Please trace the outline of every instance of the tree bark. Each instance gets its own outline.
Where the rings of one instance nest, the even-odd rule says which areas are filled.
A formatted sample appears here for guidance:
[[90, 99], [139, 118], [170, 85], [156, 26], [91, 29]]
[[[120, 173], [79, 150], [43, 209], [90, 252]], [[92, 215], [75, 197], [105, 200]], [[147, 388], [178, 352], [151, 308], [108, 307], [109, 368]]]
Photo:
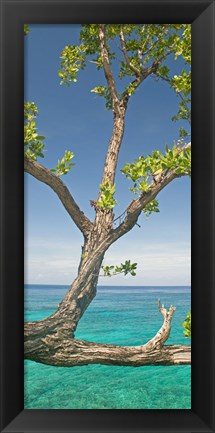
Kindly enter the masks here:
[[[123, 347], [83, 341], [75, 339], [75, 330], [80, 319], [95, 296], [99, 273], [105, 252], [113, 242], [133, 227], [139, 215], [142, 206], [152, 200], [153, 196], [164, 186], [161, 181], [147, 198], [139, 198], [132, 202], [124, 222], [115, 230], [109, 227], [105, 219], [107, 214], [101, 211], [97, 215], [91, 231], [85, 238], [82, 257], [80, 262], [78, 275], [60, 304], [56, 312], [46, 319], [35, 322], [25, 322], [25, 358], [46, 364], [62, 366], [70, 366], [90, 364], [125, 365], [135, 366], [146, 365], [174, 365], [190, 363], [190, 348], [186, 346], [162, 346], [169, 336], [171, 318], [174, 311], [173, 306], [167, 311], [159, 305], [159, 309], [164, 318], [163, 326], [153, 339], [144, 345], [135, 347]], [[163, 184], [168, 183], [171, 179], [165, 179]]]
[[99, 27], [99, 39], [101, 52], [101, 56], [105, 75], [109, 90], [111, 96], [112, 106], [113, 111], [115, 115], [120, 115], [120, 110], [119, 101], [116, 89], [114, 77], [112, 71], [110, 67], [110, 64], [108, 50], [106, 45], [105, 24], [100, 24]]
[[[94, 224], [90, 225], [90, 231], [85, 232], [83, 251], [77, 276], [55, 313], [41, 321], [25, 323], [25, 358], [52, 365], [70, 366], [96, 363], [105, 364], [138, 366], [143, 365], [174, 365], [190, 363], [190, 348], [186, 346], [162, 346], [169, 336], [171, 319], [174, 309], [170, 308], [168, 312], [159, 305], [159, 309], [164, 317], [164, 323], [161, 329], [152, 340], [145, 345], [134, 347], [124, 347], [100, 344], [78, 340], [74, 338], [77, 325], [82, 316], [95, 296], [99, 273], [105, 252], [113, 242], [130, 230], [134, 226], [143, 207], [153, 199], [158, 193], [163, 188], [177, 176], [174, 171], [162, 178], [158, 184], [153, 184], [149, 192], [144, 194], [130, 204], [124, 221], [114, 230], [107, 220], [113, 212], [104, 212], [98, 208]], [[58, 182], [54, 186], [57, 193], [61, 193], [62, 182], [53, 175], [49, 178], [39, 164], [34, 163], [29, 165], [31, 174], [35, 168], [39, 179], [53, 187], [52, 182]], [[87, 222], [85, 218], [80, 223], [82, 230]], [[78, 215], [83, 217], [82, 213]]]
[[97, 285], [100, 267], [103, 259], [103, 255], [102, 251], [96, 251], [82, 266], [76, 278], [57, 308], [56, 312], [45, 319], [34, 322], [26, 322], [24, 326], [25, 338], [33, 341], [37, 336], [51, 333], [59, 333], [65, 336], [73, 337], [78, 323], [87, 308], [92, 301], [96, 294]]
[[57, 195], [61, 201], [64, 207], [84, 236], [88, 235], [90, 231], [92, 226], [92, 222], [86, 217], [77, 204], [66, 186], [59, 177], [58, 177], [45, 167], [37, 162], [25, 157], [24, 160], [24, 170], [30, 174], [38, 180], [48, 185]]
[[[120, 346], [105, 344], [101, 344], [77, 339], [65, 334], [59, 325], [54, 329], [50, 330], [44, 334], [43, 329], [34, 334], [34, 338], [32, 338], [33, 332], [30, 333], [31, 338], [27, 338], [25, 342], [25, 358], [49, 365], [70, 367], [91, 364], [102, 364], [107, 365], [130, 366], [157, 365], [181, 365], [190, 364], [191, 360], [191, 351], [190, 346], [182, 346], [178, 345], [164, 346], [165, 341], [168, 339], [171, 327], [171, 319], [176, 307], [171, 306], [168, 311], [162, 305], [162, 308], [159, 301], [158, 306], [160, 311], [164, 318], [163, 325], [154, 337], [146, 344], [139, 346]], [[34, 322], [32, 322], [32, 330], [34, 333]]]

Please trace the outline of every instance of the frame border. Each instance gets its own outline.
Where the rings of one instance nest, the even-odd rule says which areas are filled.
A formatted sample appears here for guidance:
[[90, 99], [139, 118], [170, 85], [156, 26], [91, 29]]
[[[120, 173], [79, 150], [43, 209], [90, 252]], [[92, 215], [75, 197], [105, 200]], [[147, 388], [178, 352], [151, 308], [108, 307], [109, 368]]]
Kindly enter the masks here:
[[[1, 102], [2, 106], [1, 125], [2, 136], [1, 159], [1, 287], [1, 432], [105, 432], [196, 432], [215, 432], [213, 409], [215, 405], [214, 392], [214, 338], [213, 334], [214, 322], [213, 316], [214, 298], [214, 202], [215, 194], [213, 170], [215, 166], [214, 151], [214, 41], [214, 29], [215, 7], [214, 0], [155, 0], [148, 1], [140, 0], [93, 1], [51, 0], [1, 0], [1, 45], [2, 59]], [[23, 111], [24, 77], [23, 23], [71, 23], [107, 21], [113, 22], [138, 22], [141, 16], [144, 22], [183, 22], [192, 23], [192, 139], [193, 143], [192, 231], [192, 323], [194, 331], [192, 338], [192, 410], [23, 410], [24, 393], [23, 388], [23, 339], [24, 297], [23, 290], [24, 274], [23, 255], [24, 224], [23, 153], [21, 144], [23, 133]]]

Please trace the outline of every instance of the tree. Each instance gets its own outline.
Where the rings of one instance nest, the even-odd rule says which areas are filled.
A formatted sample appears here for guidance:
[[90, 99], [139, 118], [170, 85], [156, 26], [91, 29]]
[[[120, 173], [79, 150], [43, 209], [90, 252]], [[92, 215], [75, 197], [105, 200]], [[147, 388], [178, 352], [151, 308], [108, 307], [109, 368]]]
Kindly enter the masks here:
[[[93, 62], [96, 68], [104, 71], [107, 85], [94, 88], [92, 92], [105, 98], [106, 108], [113, 112], [113, 129], [106, 156], [98, 199], [90, 202], [95, 210], [95, 220], [91, 222], [81, 210], [67, 187], [59, 177], [72, 169], [73, 152], [67, 151], [56, 167], [50, 170], [36, 161], [38, 157], [43, 157], [44, 137], [38, 135], [36, 123], [37, 109], [34, 103], [25, 102], [25, 154], [24, 165], [25, 171], [47, 185], [55, 192], [73, 221], [82, 233], [84, 240], [77, 276], [59, 305], [55, 313], [43, 320], [25, 323], [25, 358], [48, 364], [62, 366], [74, 366], [92, 363], [135, 366], [159, 364], [165, 365], [190, 363], [190, 346], [163, 346], [169, 336], [171, 319], [176, 307], [171, 306], [167, 311], [158, 300], [158, 308], [164, 319], [162, 327], [152, 339], [145, 345], [133, 347], [123, 347], [77, 340], [74, 334], [79, 321], [96, 294], [96, 289], [99, 275], [102, 268], [105, 276], [121, 273], [135, 275], [136, 263], [132, 264], [129, 260], [119, 266], [102, 266], [104, 255], [110, 246], [134, 227], [142, 211], [148, 214], [159, 211], [156, 198], [159, 192], [175, 179], [191, 175], [191, 141], [187, 138], [190, 133], [181, 128], [180, 137], [171, 149], [167, 145], [164, 154], [157, 150], [146, 157], [140, 156], [134, 163], [127, 163], [121, 171], [133, 184], [132, 190], [136, 196], [119, 217], [114, 218], [113, 209], [116, 203], [114, 196], [115, 190], [115, 176], [119, 154], [124, 132], [126, 112], [130, 99], [140, 85], [150, 76], [158, 80], [165, 80], [180, 97], [179, 109], [173, 120], [183, 119], [190, 123], [190, 89], [191, 83], [190, 66], [191, 60], [190, 25], [179, 24], [115, 25], [93, 24], [83, 25], [80, 35], [80, 45], [67, 45], [62, 51], [59, 75], [62, 84], [69, 85], [77, 80], [78, 71], [85, 68], [88, 61]], [[184, 61], [184, 68], [179, 75], [172, 75], [166, 61], [171, 54], [177, 60], [180, 55]], [[117, 77], [113, 72], [113, 65], [118, 61], [119, 73]], [[120, 94], [117, 87], [120, 79], [123, 89]], [[113, 51], [115, 41], [118, 49]], [[118, 219], [118, 227], [113, 226]]]

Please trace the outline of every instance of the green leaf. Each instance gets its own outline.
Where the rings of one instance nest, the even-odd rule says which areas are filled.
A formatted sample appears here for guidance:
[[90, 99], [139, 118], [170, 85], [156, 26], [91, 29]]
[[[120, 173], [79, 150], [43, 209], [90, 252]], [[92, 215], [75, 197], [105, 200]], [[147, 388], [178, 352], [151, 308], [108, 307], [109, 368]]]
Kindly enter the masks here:
[[134, 276], [137, 274], [133, 271], [137, 269], [137, 263], [133, 263], [133, 265], [130, 260], [126, 260], [124, 264], [122, 262], [120, 266], [116, 265], [115, 267], [114, 265], [108, 266], [102, 266], [102, 269], [104, 273], [103, 277], [104, 276], [112, 276], [116, 275], [120, 273], [124, 273], [122, 274], [127, 275], [130, 273], [133, 277]]
[[108, 211], [114, 208], [114, 207], [117, 202], [114, 198], [113, 196], [115, 192], [115, 185], [111, 186], [108, 181], [103, 184], [100, 184], [100, 197], [98, 201], [97, 202], [97, 206], [101, 208], [105, 211]]
[[185, 337], [187, 338], [191, 337], [191, 312], [189, 311], [185, 320], [182, 325], [184, 329], [183, 334], [184, 332]]
[[29, 27], [25, 24], [24, 25], [24, 35], [26, 36], [30, 31]]
[[45, 136], [37, 136], [37, 140], [40, 140], [38, 141], [43, 140], [45, 139]]
[[38, 110], [34, 102], [25, 102], [24, 105], [24, 152], [25, 156], [36, 161], [38, 157], [44, 157], [43, 152], [44, 144], [42, 141], [46, 138], [43, 136], [39, 136], [37, 132], [37, 128], [35, 120], [38, 113]]
[[60, 160], [58, 160], [58, 164], [57, 164], [56, 168], [50, 170], [53, 172], [55, 172], [56, 176], [59, 176], [67, 174], [69, 171], [74, 165], [73, 163], [69, 163], [74, 157], [74, 153], [66, 150], [64, 155], [62, 159]]

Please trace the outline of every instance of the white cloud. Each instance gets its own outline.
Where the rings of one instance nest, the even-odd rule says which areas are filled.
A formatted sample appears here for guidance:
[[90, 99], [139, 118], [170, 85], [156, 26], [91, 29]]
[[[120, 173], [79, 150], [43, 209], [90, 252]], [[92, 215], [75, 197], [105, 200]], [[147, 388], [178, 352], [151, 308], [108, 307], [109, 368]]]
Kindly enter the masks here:
[[25, 246], [25, 283], [64, 284], [70, 284], [76, 275], [80, 258], [81, 247], [77, 242], [69, 243], [64, 239], [48, 240], [37, 238], [29, 239]]
[[[130, 284], [135, 285], [189, 285], [191, 277], [191, 259], [190, 244], [185, 242], [180, 243], [156, 244], [151, 243], [143, 246], [136, 243], [135, 247], [132, 245], [123, 248], [116, 246], [105, 254], [105, 265], [117, 264], [129, 259], [138, 264], [136, 277], [131, 277], [117, 276], [115, 282], [110, 281], [110, 285]], [[106, 282], [102, 279], [99, 284], [105, 284]]]
[[[190, 244], [185, 242], [164, 244], [160, 243], [144, 245], [140, 244], [131, 245], [128, 243], [124, 242], [119, 245], [114, 245], [107, 252], [104, 261], [105, 265], [118, 264], [129, 259], [133, 262], [138, 262], [136, 277], [127, 276], [127, 277], [119, 275], [113, 278], [99, 278], [99, 284], [104, 285], [190, 285], [191, 261]], [[48, 241], [41, 239], [35, 239], [26, 247], [25, 262], [25, 279], [26, 283], [62, 284], [70, 284], [77, 274], [81, 251], [80, 244], [76, 243], [70, 244], [64, 240]]]

